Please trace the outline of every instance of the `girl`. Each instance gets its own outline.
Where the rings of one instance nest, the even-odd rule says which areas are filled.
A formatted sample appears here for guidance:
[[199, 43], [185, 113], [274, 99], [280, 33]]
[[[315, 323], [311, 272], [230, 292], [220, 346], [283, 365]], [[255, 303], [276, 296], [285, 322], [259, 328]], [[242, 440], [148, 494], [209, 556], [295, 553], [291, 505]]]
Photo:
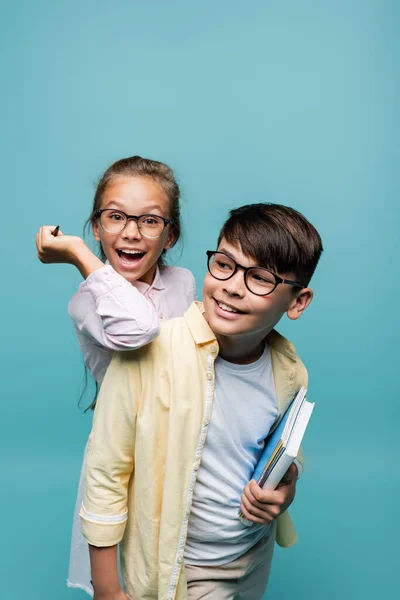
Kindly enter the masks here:
[[[53, 226], [44, 226], [38, 232], [36, 238], [39, 259], [45, 263], [70, 263], [78, 268], [85, 280], [70, 301], [68, 309], [74, 324], [86, 367], [92, 372], [96, 385], [100, 385], [115, 350], [131, 350], [145, 345], [158, 335], [159, 321], [183, 315], [187, 307], [194, 301], [196, 294], [194, 277], [188, 269], [164, 266], [164, 253], [179, 240], [181, 232], [179, 200], [179, 187], [170, 168], [162, 163], [135, 156], [117, 161], [105, 172], [98, 185], [89, 219], [95, 240], [100, 243], [101, 258], [106, 259], [106, 265], [90, 251], [81, 238], [64, 235]], [[81, 474], [73, 526], [68, 586], [81, 588], [93, 596], [88, 545], [81, 533], [78, 513], [81, 505], [83, 480]]]

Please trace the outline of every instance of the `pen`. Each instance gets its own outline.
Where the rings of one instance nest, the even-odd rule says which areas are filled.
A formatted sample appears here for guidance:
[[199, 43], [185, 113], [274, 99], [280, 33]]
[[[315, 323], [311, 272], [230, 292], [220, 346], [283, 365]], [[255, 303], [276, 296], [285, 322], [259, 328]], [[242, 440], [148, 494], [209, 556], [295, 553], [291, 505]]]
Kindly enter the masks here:
[[54, 237], [56, 237], [58, 234], [60, 227], [61, 226], [58, 226], [51, 232]]

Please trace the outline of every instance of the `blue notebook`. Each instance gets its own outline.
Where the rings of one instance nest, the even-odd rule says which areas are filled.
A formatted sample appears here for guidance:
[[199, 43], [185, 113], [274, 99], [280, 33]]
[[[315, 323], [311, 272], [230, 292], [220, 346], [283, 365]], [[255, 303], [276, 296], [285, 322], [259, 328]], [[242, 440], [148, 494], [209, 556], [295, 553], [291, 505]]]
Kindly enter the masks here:
[[[274, 490], [277, 486], [297, 455], [306, 429], [314, 407], [314, 403], [310, 403], [306, 399], [307, 390], [302, 386], [276, 428], [266, 440], [265, 447], [251, 479], [255, 479], [261, 488], [270, 490]], [[242, 522], [251, 526], [252, 523], [239, 513]]]

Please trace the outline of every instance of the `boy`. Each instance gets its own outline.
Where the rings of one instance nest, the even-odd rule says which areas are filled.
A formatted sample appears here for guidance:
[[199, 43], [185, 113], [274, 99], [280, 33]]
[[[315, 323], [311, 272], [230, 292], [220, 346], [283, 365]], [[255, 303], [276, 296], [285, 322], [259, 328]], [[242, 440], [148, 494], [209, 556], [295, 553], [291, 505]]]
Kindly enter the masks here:
[[[307, 374], [292, 345], [273, 329], [285, 312], [290, 319], [297, 319], [312, 301], [313, 290], [307, 287], [323, 249], [319, 233], [300, 213], [287, 207], [271, 204], [253, 204], [234, 210], [220, 232], [217, 251], [208, 251], [208, 272], [204, 281], [203, 304], [194, 303], [183, 317], [166, 323], [158, 339], [138, 351], [116, 354], [105, 377], [96, 408], [88, 450], [86, 488], [81, 513], [83, 532], [90, 545], [94, 600], [120, 600], [128, 598], [120, 586], [117, 570], [117, 546], [121, 541], [121, 560], [126, 592], [131, 600], [196, 600], [200, 598], [260, 600], [266, 588], [275, 538], [280, 545], [291, 546], [297, 538], [286, 510], [294, 498], [298, 468], [293, 464], [276, 490], [262, 491], [251, 477], [269, 431], [276, 425], [300, 387], [307, 384]], [[253, 524], [248, 528], [238, 517], [239, 508]]]

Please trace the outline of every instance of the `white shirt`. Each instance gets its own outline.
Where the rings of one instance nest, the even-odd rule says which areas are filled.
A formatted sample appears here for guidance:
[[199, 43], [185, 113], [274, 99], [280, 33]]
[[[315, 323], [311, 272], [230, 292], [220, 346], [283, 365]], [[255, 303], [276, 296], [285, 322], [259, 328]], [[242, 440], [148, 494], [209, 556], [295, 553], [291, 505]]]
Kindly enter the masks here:
[[215, 392], [213, 410], [194, 491], [185, 552], [186, 564], [213, 566], [225, 564], [244, 554], [263, 537], [267, 530], [267, 526], [254, 524], [249, 528], [239, 520], [240, 500], [244, 488], [251, 478], [264, 447], [264, 442], [278, 414], [276, 394], [269, 348], [267, 344], [263, 354], [256, 362], [246, 365], [237, 365], [218, 358], [215, 362]]
[[74, 324], [86, 367], [90, 370], [94, 378], [100, 385], [104, 376], [114, 351], [132, 350], [146, 345], [159, 334], [159, 321], [182, 316], [190, 304], [196, 299], [196, 289], [193, 274], [188, 270], [180, 267], [168, 266], [160, 271], [158, 267], [152, 285], [137, 281], [132, 284], [114, 270], [111, 265], [107, 264], [102, 268], [96, 270], [84, 281], [69, 302], [68, 311]]

